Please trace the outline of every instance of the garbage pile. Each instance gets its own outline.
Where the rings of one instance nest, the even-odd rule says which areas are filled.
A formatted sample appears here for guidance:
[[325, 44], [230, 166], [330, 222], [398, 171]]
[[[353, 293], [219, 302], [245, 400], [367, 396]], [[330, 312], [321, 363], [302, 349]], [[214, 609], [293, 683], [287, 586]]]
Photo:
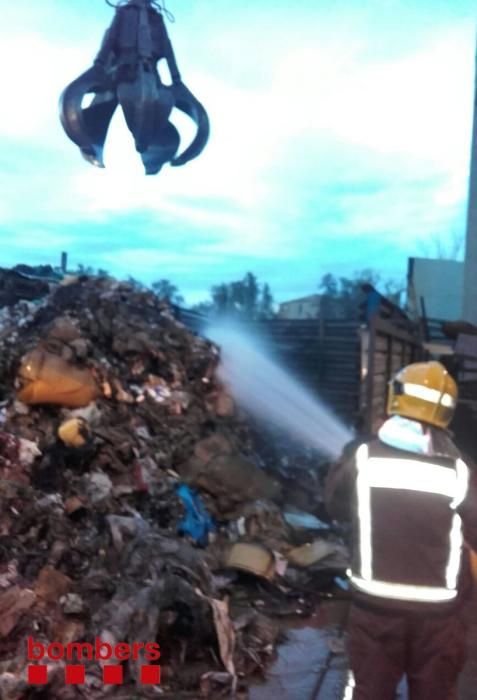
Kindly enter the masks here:
[[[21, 301], [0, 311], [0, 697], [6, 700], [135, 697], [221, 697], [241, 690], [250, 675], [264, 670], [280, 637], [277, 616], [309, 612], [318, 590], [328, 591], [336, 575], [346, 567], [346, 552], [319, 514], [319, 498], [310, 491], [310, 473], [302, 469], [306, 482], [296, 499], [276, 464], [257, 427], [249, 422], [214, 375], [221, 355], [211, 343], [190, 333], [155, 295], [113, 280], [86, 277], [49, 285], [49, 293], [34, 301]], [[86, 657], [84, 685], [65, 685], [63, 646], [98, 641], [112, 645], [138, 645], [137, 658], [112, 657], [124, 670], [123, 685], [103, 685], [102, 662]], [[27, 639], [46, 648], [54, 642], [61, 651], [48, 664], [48, 686], [31, 686], [28, 681]], [[160, 644], [161, 685], [141, 683], [141, 666], [148, 662], [145, 650], [151, 642]]]

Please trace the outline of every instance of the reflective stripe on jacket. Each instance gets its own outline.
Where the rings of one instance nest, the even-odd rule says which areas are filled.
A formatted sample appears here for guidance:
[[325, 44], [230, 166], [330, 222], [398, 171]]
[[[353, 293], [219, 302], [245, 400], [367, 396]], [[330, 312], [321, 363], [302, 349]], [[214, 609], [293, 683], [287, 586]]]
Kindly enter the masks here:
[[468, 486], [468, 468], [461, 459], [440, 464], [420, 458], [404, 458], [392, 448], [386, 447], [389, 454], [380, 455], [374, 446], [361, 445], [356, 454], [356, 500], [357, 522], [356, 554], [351, 571], [351, 581], [360, 590], [377, 597], [419, 602], [438, 602], [453, 600], [457, 594], [457, 582], [461, 566], [463, 541], [461, 517], [454, 510], [464, 501]]
[[356, 448], [356, 444], [348, 449], [342, 462], [332, 468], [327, 480], [325, 495], [326, 504], [332, 517], [352, 521], [352, 560], [349, 574], [352, 585], [359, 598], [378, 606], [411, 609], [428, 606], [443, 609], [455, 604], [462, 587], [461, 575], [468, 562], [463, 556], [465, 523], [463, 511], [474, 526], [477, 521], [477, 504], [468, 500], [469, 471], [462, 459], [437, 456], [430, 457], [391, 446], [376, 438]]

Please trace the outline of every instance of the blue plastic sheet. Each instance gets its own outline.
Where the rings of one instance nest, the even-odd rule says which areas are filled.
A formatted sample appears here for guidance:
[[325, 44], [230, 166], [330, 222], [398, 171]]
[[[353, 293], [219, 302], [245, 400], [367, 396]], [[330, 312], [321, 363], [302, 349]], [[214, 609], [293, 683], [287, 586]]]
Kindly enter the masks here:
[[177, 493], [183, 503], [186, 510], [185, 516], [179, 524], [178, 529], [179, 533], [188, 535], [198, 544], [203, 547], [207, 546], [210, 533], [215, 531], [215, 525], [213, 520], [207, 511], [198, 493], [183, 483], [176, 488]]

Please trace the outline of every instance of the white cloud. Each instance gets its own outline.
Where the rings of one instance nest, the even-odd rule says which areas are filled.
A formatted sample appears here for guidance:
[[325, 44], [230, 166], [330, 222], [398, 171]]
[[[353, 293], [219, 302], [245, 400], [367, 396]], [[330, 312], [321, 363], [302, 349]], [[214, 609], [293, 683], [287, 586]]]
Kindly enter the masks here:
[[[105, 171], [96, 171], [86, 163], [61, 130], [57, 110], [58, 95], [67, 83], [88, 67], [98, 46], [104, 19], [111, 16], [105, 9], [87, 37], [79, 39], [83, 25], [67, 26], [61, 39], [57, 29], [68, 15], [65, 8], [50, 37], [44, 21], [37, 33], [31, 20], [23, 31], [20, 20], [14, 30], [0, 29], [0, 61], [7, 67], [15, 56], [15, 70], [6, 71], [0, 126], [3, 150], [19, 148], [19, 156], [0, 173], [0, 215], [4, 224], [31, 222], [107, 222], [112, 217], [142, 212], [151, 222], [141, 241], [149, 238], [153, 249], [158, 221], [190, 229], [191, 245], [206, 265], [214, 258], [249, 255], [251, 259], [306, 257], [317, 254], [313, 236], [346, 240], [363, 232], [386, 237], [390, 244], [411, 247], [415, 238], [448, 225], [466, 198], [473, 76], [473, 27], [467, 23], [436, 24], [435, 32], [424, 32], [424, 23], [393, 31], [390, 53], [385, 52], [384, 13], [372, 33], [366, 25], [369, 14], [360, 15], [343, 2], [307, 15], [280, 4], [274, 22], [269, 22], [263, 7], [245, 6], [246, 23], [226, 22], [224, 17], [215, 17], [213, 28], [193, 36], [194, 23], [205, 6], [189, 9], [195, 19], [185, 19], [171, 32], [185, 80], [211, 113], [211, 139], [200, 159], [176, 170], [166, 166], [159, 176], [147, 178], [121, 114], [114, 120], [107, 144]], [[361, 183], [383, 181], [385, 190], [375, 195], [329, 195], [328, 189], [350, 181]], [[117, 265], [152, 265], [142, 244], [129, 256], [119, 251], [110, 253]], [[81, 239], [58, 235], [51, 244], [81, 246]], [[413, 192], [411, 182], [436, 181]], [[386, 4], [386, 12], [395, 12], [400, 5], [394, 1]], [[400, 52], [395, 48], [410, 37], [413, 43]], [[366, 3], [366, 13], [376, 12], [376, 3]], [[183, 5], [179, 9], [187, 18], [189, 10]], [[42, 161], [34, 156], [41, 145]], [[47, 244], [48, 234], [37, 245]]]
[[4, 69], [2, 73], [2, 108], [0, 112], [0, 133], [3, 137], [19, 139], [33, 143], [39, 139], [42, 144], [58, 142], [61, 131], [59, 120], [58, 103], [61, 92], [87, 65], [78, 70], [82, 57], [82, 46], [71, 47], [58, 40], [52, 41], [32, 33], [7, 32], [5, 26], [0, 33], [0, 62]]

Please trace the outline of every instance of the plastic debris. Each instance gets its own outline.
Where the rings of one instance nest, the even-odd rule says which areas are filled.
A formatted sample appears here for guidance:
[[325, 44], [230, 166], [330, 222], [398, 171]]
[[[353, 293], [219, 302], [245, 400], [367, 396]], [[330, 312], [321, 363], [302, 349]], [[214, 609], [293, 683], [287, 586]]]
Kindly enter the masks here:
[[186, 514], [183, 520], [178, 523], [178, 532], [189, 536], [200, 546], [206, 546], [209, 539], [209, 534], [215, 531], [215, 527], [213, 521], [207, 512], [198, 493], [186, 485], [182, 484], [177, 487], [177, 493], [185, 508]]
[[108, 475], [104, 473], [97, 472], [92, 474], [88, 477], [86, 488], [86, 492], [92, 503], [97, 503], [106, 499], [110, 496], [113, 488], [112, 482]]
[[284, 517], [287, 523], [294, 528], [300, 528], [314, 530], [325, 530], [330, 529], [330, 525], [320, 520], [315, 516], [309, 513], [291, 512], [285, 512]]
[[349, 582], [348, 580], [341, 577], [335, 577], [334, 581], [337, 586], [341, 589], [345, 591], [349, 591], [350, 589]]
[[86, 369], [80, 369], [70, 364], [62, 358], [39, 349], [30, 352], [23, 359], [19, 374], [23, 386], [18, 393], [18, 400], [28, 405], [37, 404], [57, 404], [69, 407], [79, 407], [86, 406], [99, 395], [99, 390], [90, 371]]

